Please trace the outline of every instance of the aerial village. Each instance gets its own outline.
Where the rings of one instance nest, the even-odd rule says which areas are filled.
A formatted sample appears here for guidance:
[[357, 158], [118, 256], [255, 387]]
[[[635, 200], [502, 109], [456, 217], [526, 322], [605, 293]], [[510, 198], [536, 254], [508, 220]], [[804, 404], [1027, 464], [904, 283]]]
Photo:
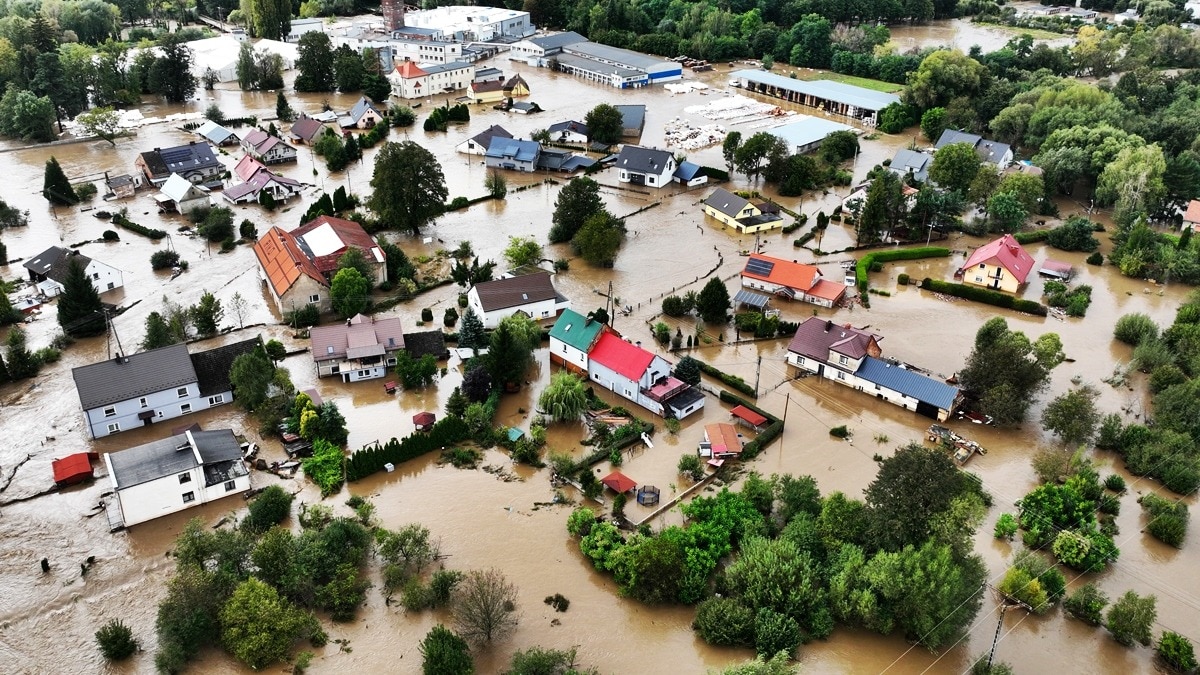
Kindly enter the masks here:
[[685, 673], [904, 672], [1197, 672], [1200, 548], [1186, 530], [1200, 477], [1200, 51], [1199, 3], [1084, 2], [1078, 6], [949, 2], [855, 10], [834, 2], [656, 8], [618, 1], [487, 6], [200, 0], [187, 6], [69, 0], [0, 9], [0, 158], [12, 187], [0, 192], [0, 598], [1, 642], [17, 672], [163, 672]]

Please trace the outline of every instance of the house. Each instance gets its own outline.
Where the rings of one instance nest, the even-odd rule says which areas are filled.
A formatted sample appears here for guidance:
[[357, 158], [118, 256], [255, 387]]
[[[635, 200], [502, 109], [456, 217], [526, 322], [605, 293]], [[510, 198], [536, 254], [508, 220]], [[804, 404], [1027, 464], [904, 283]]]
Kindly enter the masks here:
[[745, 442], [743, 436], [739, 434], [733, 425], [726, 423], [717, 423], [704, 426], [704, 441], [699, 444], [698, 453], [701, 457], [709, 457], [717, 459], [737, 458], [741, 453]]
[[207, 144], [193, 141], [185, 145], [162, 149], [157, 148], [151, 151], [141, 153], [135, 161], [135, 166], [145, 177], [146, 181], [155, 187], [161, 187], [172, 175], [177, 173], [193, 183], [212, 188], [221, 186], [222, 176], [226, 169], [213, 153], [212, 148]]
[[123, 276], [121, 270], [82, 254], [74, 249], [52, 246], [23, 263], [23, 267], [28, 271], [29, 279], [37, 285], [39, 290], [48, 297], [54, 297], [62, 293], [72, 260], [78, 262], [98, 293], [103, 293], [123, 286]]
[[644, 128], [646, 109], [646, 105], [621, 104], [623, 105], [614, 105], [622, 115], [622, 136], [635, 138], [640, 136]]
[[202, 185], [192, 183], [178, 174], [172, 174], [166, 182], [162, 184], [160, 191], [155, 198], [161, 212], [168, 212], [173, 211], [186, 215], [197, 209], [211, 207], [210, 190]]
[[241, 146], [246, 153], [265, 164], [273, 164], [297, 161], [297, 152], [296, 148], [288, 144], [278, 137], [259, 129], [252, 130], [242, 139]]
[[511, 139], [513, 135], [499, 125], [492, 125], [487, 129], [472, 137], [457, 146], [455, 151], [467, 154], [478, 155], [485, 155], [493, 137], [498, 137]]
[[240, 444], [231, 429], [186, 431], [181, 434], [119, 451], [104, 454], [104, 460], [113, 489], [114, 501], [107, 506], [116, 513], [110, 513], [110, 520], [117, 529], [130, 526], [230, 496], [246, 492], [251, 486], [249, 471], [243, 458]]
[[1013, 161], [1013, 151], [1009, 145], [995, 141], [987, 140], [976, 134], [971, 134], [951, 129], [945, 129], [939, 138], [935, 146], [935, 150], [939, 150], [950, 144], [965, 143], [973, 147], [984, 162], [992, 164], [999, 170], [1005, 170]]
[[207, 120], [195, 129], [195, 133], [216, 146], [222, 146], [235, 145], [241, 142], [239, 136], [234, 132], [210, 120]]
[[1191, 200], [1183, 216], [1181, 229], [1190, 229], [1194, 232], [1200, 232], [1200, 200]]
[[469, 95], [472, 103], [479, 104], [493, 104], [501, 102], [505, 99], [505, 95], [503, 91], [503, 83], [498, 81], [486, 81], [484, 82], [472, 82], [470, 85]]
[[520, 312], [537, 321], [556, 317], [564, 310], [570, 308], [570, 301], [555, 290], [552, 275], [544, 270], [532, 273], [475, 284], [468, 292], [468, 304], [480, 318], [485, 328], [494, 330], [503, 318]]
[[789, 345], [785, 359], [790, 366], [869, 394], [898, 406], [941, 421], [947, 420], [962, 400], [961, 390], [933, 377], [917, 372], [905, 364], [881, 359], [880, 336], [846, 325], [840, 326], [819, 317], [810, 317], [799, 325]]
[[295, 180], [275, 173], [268, 169], [251, 155], [244, 155], [235, 167], [234, 172], [243, 182], [225, 189], [222, 193], [222, 197], [231, 204], [250, 203], [258, 201], [263, 194], [269, 194], [274, 201], [282, 203], [299, 194], [303, 188], [302, 184]]
[[186, 345], [178, 344], [129, 355], [125, 355], [73, 369], [72, 373], [86, 421], [93, 438], [99, 438], [115, 433], [160, 422], [230, 402], [234, 393], [228, 374], [234, 359], [259, 347], [262, 340], [258, 337], [190, 355]]
[[537, 167], [538, 159], [541, 152], [541, 145], [534, 141], [523, 140], [493, 136], [485, 153], [485, 164], [490, 168], [495, 168], [528, 172], [534, 171]]
[[503, 72], [500, 69], [492, 67], [476, 68], [472, 81], [475, 82], [499, 82], [503, 91], [503, 84], [505, 80]]
[[954, 276], [961, 276], [964, 284], [977, 286], [1014, 293], [1024, 284], [1033, 267], [1033, 259], [1022, 247], [1011, 234], [1005, 234], [1000, 238], [976, 249]]
[[833, 133], [841, 131], [854, 131], [853, 127], [819, 117], [801, 116], [801, 119], [769, 130], [771, 134], [783, 140], [792, 154], [804, 154], [817, 150], [826, 137]]
[[1021, 174], [1039, 177], [1044, 176], [1044, 170], [1034, 165], [1029, 160], [1022, 160], [1013, 163], [1004, 170], [1003, 174], [1007, 175], [1012, 174]]
[[932, 156], [923, 152], [906, 149], [901, 149], [894, 155], [887, 169], [903, 178], [911, 176], [914, 181], [924, 182], [928, 180], [928, 172], [932, 162]]
[[530, 89], [527, 83], [519, 73], [514, 75], [505, 82], [503, 88], [504, 96], [507, 98], [521, 97], [529, 95]]
[[753, 233], [783, 227], [783, 219], [777, 206], [762, 200], [754, 202], [719, 187], [701, 202], [703, 212], [728, 227], [732, 227], [740, 233]]
[[397, 353], [405, 348], [403, 331], [399, 317], [376, 318], [359, 314], [343, 323], [313, 327], [310, 332], [313, 359], [316, 364], [319, 377], [339, 375], [344, 383], [386, 377], [397, 362]]
[[407, 99], [414, 99], [467, 89], [474, 78], [475, 68], [473, 64], [460, 61], [455, 61], [443, 64], [428, 64], [419, 67], [409, 60], [398, 64], [388, 76], [394, 96]]
[[589, 139], [589, 134], [587, 126], [580, 122], [572, 120], [560, 122], [550, 125], [547, 130], [553, 142], [566, 143], [586, 144]]
[[703, 171], [703, 167], [697, 164], [686, 161], [680, 162], [673, 176], [674, 181], [689, 187], [696, 187], [707, 183], [709, 177]]
[[557, 34], [534, 37], [515, 42], [510, 46], [509, 56], [510, 60], [524, 60], [533, 62], [562, 53], [564, 47], [568, 45], [588, 41], [585, 37], [573, 31]]
[[577, 155], [568, 150], [548, 148], [541, 148], [536, 166], [540, 170], [569, 173], [590, 167], [597, 161], [583, 155]]
[[289, 138], [296, 143], [312, 144], [322, 135], [325, 129], [324, 123], [314, 118], [302, 114], [292, 125], [289, 134]]
[[701, 392], [671, 375], [671, 365], [663, 358], [625, 340], [613, 332], [603, 331], [588, 355], [588, 378], [593, 382], [643, 407], [660, 416], [681, 419], [704, 407], [704, 397]]
[[761, 290], [790, 299], [794, 299], [829, 308], [839, 302], [846, 292], [846, 286], [840, 283], [823, 279], [819, 267], [758, 254], [751, 254], [741, 275], [742, 285], [746, 288]]
[[619, 171], [618, 182], [660, 188], [670, 183], [677, 166], [674, 156], [667, 151], [633, 145], [624, 145], [615, 162]]
[[285, 37], [285, 41], [289, 43], [297, 43], [304, 34], [310, 32], [324, 32], [325, 28], [325, 19], [317, 17], [309, 18], [294, 19], [290, 20], [288, 33]]
[[104, 196], [105, 199], [120, 199], [135, 196], [137, 190], [141, 185], [141, 173], [135, 176], [127, 174], [122, 174], [106, 178], [105, 183], [109, 193]]
[[376, 242], [355, 222], [329, 216], [321, 216], [289, 233], [273, 226], [255, 245], [255, 254], [258, 261], [260, 278], [270, 291], [278, 310], [282, 313], [303, 308], [310, 303], [323, 312], [330, 311], [329, 283], [338, 267], [338, 259], [351, 247], [359, 250], [374, 273], [372, 283], [379, 284], [386, 280], [386, 256]]
[[586, 374], [588, 369], [588, 354], [606, 328], [606, 324], [580, 314], [568, 308], [563, 310], [549, 332], [550, 348], [550, 362], [562, 366], [573, 373]]
[[353, 106], [344, 117], [340, 117], [338, 121], [340, 126], [344, 129], [350, 128], [365, 129], [370, 129], [384, 120], [385, 116], [368, 97], [362, 96]]

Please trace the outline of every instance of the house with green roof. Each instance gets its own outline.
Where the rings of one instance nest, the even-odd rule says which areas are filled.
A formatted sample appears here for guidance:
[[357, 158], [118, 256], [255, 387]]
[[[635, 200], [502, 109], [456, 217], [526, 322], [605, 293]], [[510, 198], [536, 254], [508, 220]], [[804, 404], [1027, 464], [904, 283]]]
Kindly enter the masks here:
[[588, 369], [588, 354], [604, 330], [606, 325], [569, 309], [564, 309], [557, 319], [550, 331], [550, 358], [551, 362], [562, 366], [573, 372], [586, 376]]

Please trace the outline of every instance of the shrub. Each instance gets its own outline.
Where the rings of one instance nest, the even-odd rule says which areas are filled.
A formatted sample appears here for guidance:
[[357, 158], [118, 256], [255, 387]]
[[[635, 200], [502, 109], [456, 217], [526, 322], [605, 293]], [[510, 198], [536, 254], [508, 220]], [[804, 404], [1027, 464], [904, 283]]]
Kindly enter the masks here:
[[692, 627], [708, 644], [718, 646], [750, 646], [754, 644], [755, 615], [753, 611], [735, 599], [719, 597], [715, 597], [704, 601], [698, 606]]
[[1088, 583], [1078, 589], [1065, 600], [1063, 604], [1064, 609], [1072, 616], [1093, 626], [1102, 625], [1104, 612], [1109, 601], [1107, 596], [1093, 583]]
[[290, 508], [293, 496], [278, 485], [272, 485], [267, 488], [250, 504], [248, 516], [239, 524], [243, 530], [252, 533], [261, 533], [284, 520], [290, 513]]
[[170, 250], [159, 250], [152, 254], [150, 258], [152, 269], [156, 270], [173, 268], [179, 264], [180, 256], [176, 251]]
[[701, 480], [704, 476], [704, 472], [703, 465], [698, 455], [690, 453], [686, 453], [681, 456], [677, 466], [679, 473], [688, 477], [694, 482]]
[[1177, 548], [1181, 548], [1187, 529], [1188, 510], [1186, 504], [1166, 499], [1153, 494], [1146, 494], [1138, 500], [1151, 519], [1147, 527], [1147, 532], [1164, 543]]
[[1114, 329], [1114, 338], [1128, 345], [1137, 346], [1147, 339], [1155, 339], [1158, 335], [1158, 327], [1148, 315], [1140, 313], [1132, 313], [1121, 316], [1116, 323]]
[[897, 280], [899, 285], [908, 285], [910, 280], [909, 274], [905, 273], [900, 273]]
[[433, 321], [433, 314], [432, 309], [427, 307], [421, 310], [421, 320], [427, 323]]
[[1098, 252], [1095, 252], [1088, 256], [1085, 261], [1087, 264], [1095, 266], [1102, 266], [1104, 260], [1103, 255]]
[[285, 323], [294, 327], [301, 327], [314, 326], [318, 324], [320, 320], [320, 314], [319, 307], [315, 304], [308, 304], [301, 308], [289, 311], [284, 314]]
[[120, 213], [114, 215], [111, 222], [125, 229], [129, 230], [153, 240], [158, 240], [167, 236], [166, 232], [161, 230], [148, 228], [130, 221], [124, 214]]
[[132, 630], [119, 619], [112, 619], [103, 625], [95, 634], [95, 639], [104, 657], [112, 662], [122, 660], [134, 654], [138, 648], [138, 642], [133, 636]]
[[1126, 489], [1126, 483], [1122, 476], [1115, 474], [1111, 474], [1104, 479], [1104, 484], [1107, 489], [1120, 494], [1124, 493]]
[[253, 222], [248, 219], [243, 219], [239, 226], [239, 233], [242, 238], [249, 241], [257, 240], [257, 229]]
[[570, 601], [566, 597], [559, 593], [555, 593], [554, 595], [548, 596], [544, 599], [544, 603], [552, 607], [557, 612], [565, 612], [569, 609]]
[[454, 326], [458, 320], [459, 316], [457, 310], [453, 307], [448, 307], [445, 311], [443, 321], [445, 327], [449, 328]]
[[994, 529], [994, 537], [998, 539], [1006, 539], [1011, 540], [1019, 528], [1018, 523], [1015, 517], [1008, 513], [1004, 513], [998, 519]]
[[120, 240], [118, 233], [113, 230], [105, 230], [102, 235], [103, 241], [108, 242], [114, 242]]
[[846, 425], [842, 425], [840, 426], [834, 427], [829, 430], [830, 435], [840, 439], [844, 439], [849, 438], [850, 432]]
[[1047, 316], [1047, 309], [1044, 305], [988, 289], [926, 278], [921, 285], [922, 289], [963, 298], [1017, 311], [1042, 316]]
[[801, 640], [799, 624], [795, 619], [790, 616], [775, 611], [767, 607], [763, 607], [758, 610], [755, 620], [755, 649], [758, 654], [768, 658], [782, 651], [791, 656], [799, 645]]
[[1184, 673], [1191, 672], [1197, 668], [1197, 662], [1192, 644], [1187, 637], [1171, 631], [1164, 631], [1161, 635], [1156, 648], [1157, 655], [1168, 665], [1176, 671]]

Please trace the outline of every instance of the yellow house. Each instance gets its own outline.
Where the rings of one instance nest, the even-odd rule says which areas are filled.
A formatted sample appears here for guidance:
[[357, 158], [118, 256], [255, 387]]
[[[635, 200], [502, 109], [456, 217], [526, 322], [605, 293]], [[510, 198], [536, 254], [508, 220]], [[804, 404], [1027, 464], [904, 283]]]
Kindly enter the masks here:
[[960, 269], [956, 272], [956, 276], [961, 276], [964, 284], [978, 286], [1000, 291], [1015, 293], [1025, 282], [1033, 267], [1033, 259], [1009, 233], [975, 250]]
[[520, 74], [516, 74], [503, 84], [503, 90], [505, 97], [517, 98], [529, 95], [530, 90], [528, 85]]
[[470, 85], [470, 97], [473, 103], [478, 104], [492, 104], [499, 103], [505, 99], [502, 82], [493, 81], [489, 82], [475, 82]]
[[722, 188], [716, 188], [701, 204], [705, 214], [742, 233], [753, 233], [783, 227], [783, 219], [778, 212], [778, 208], [768, 202], [752, 202]]

